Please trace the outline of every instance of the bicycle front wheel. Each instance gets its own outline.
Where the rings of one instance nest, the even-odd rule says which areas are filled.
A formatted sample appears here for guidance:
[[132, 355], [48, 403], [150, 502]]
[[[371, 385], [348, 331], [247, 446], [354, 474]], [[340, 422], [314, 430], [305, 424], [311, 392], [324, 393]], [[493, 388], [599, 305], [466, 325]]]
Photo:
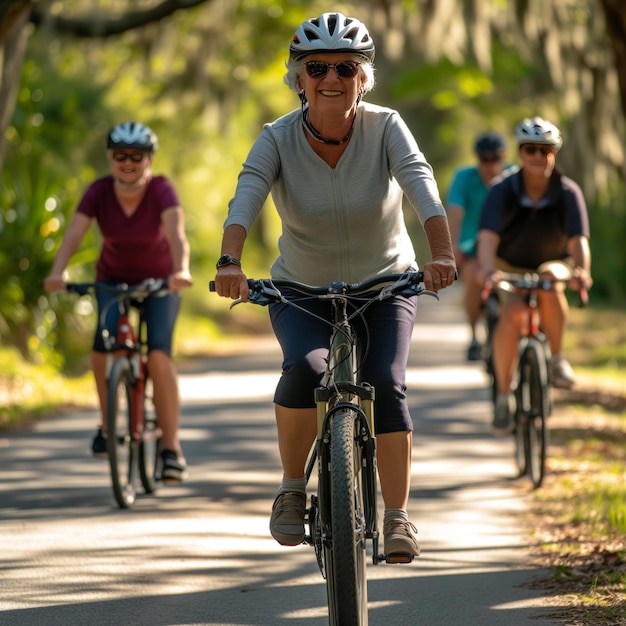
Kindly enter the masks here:
[[545, 467], [547, 443], [547, 436], [546, 421], [549, 409], [549, 387], [547, 367], [547, 362], [543, 346], [538, 341], [530, 341], [524, 355], [525, 371], [528, 388], [525, 394], [528, 402], [527, 420], [528, 424], [528, 473], [532, 481], [533, 486], [537, 488], [541, 486], [545, 473]]
[[129, 508], [134, 503], [137, 491], [138, 479], [138, 446], [134, 443], [132, 438], [133, 406], [132, 402], [133, 384], [131, 365], [128, 357], [120, 357], [115, 360], [112, 366], [108, 382], [107, 411], [107, 423], [108, 427], [107, 446], [114, 496], [120, 508]]
[[366, 564], [366, 525], [364, 512], [361, 467], [361, 449], [358, 442], [359, 421], [356, 411], [348, 408], [337, 412], [333, 417], [331, 425], [330, 460], [331, 471], [330, 482], [330, 500], [331, 542], [325, 548], [330, 624], [334, 626], [360, 626], [368, 624]]
[[156, 416], [152, 406], [149, 408], [148, 404], [151, 403], [152, 393], [148, 393], [148, 389], [152, 387], [152, 382], [146, 373], [143, 402], [144, 420], [144, 424], [141, 442], [139, 446], [139, 470], [141, 482], [146, 494], [151, 494], [157, 491], [159, 484], [156, 476], [156, 472], [160, 434], [156, 420]]

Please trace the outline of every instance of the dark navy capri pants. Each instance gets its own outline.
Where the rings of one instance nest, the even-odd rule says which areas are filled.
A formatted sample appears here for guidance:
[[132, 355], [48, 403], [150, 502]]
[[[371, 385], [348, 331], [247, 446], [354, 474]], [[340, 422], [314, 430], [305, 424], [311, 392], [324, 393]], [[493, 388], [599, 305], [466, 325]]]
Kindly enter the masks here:
[[[412, 431], [413, 427], [406, 396], [406, 374], [411, 338], [417, 310], [417, 297], [394, 296], [388, 299], [372, 303], [364, 314], [366, 332], [363, 320], [359, 317], [352, 319], [357, 338], [357, 362], [361, 365], [357, 375], [360, 382], [367, 382], [375, 387], [375, 428], [377, 434]], [[268, 306], [272, 326], [283, 352], [282, 374], [275, 392], [274, 403], [289, 408], [315, 408], [314, 389], [321, 384], [328, 356], [331, 326], [292, 306], [282, 303], [273, 303]], [[331, 320], [331, 303], [315, 299], [302, 299], [301, 294], [297, 294], [298, 306], [310, 310], [323, 319]], [[294, 294], [284, 289], [283, 295], [290, 299]]]
[[[148, 351], [159, 350], [171, 355], [174, 328], [180, 306], [180, 293], [174, 292], [159, 296], [151, 296], [143, 301], [144, 313], [146, 321]], [[107, 352], [102, 337], [102, 329], [106, 327], [112, 336], [116, 336], [119, 313], [117, 302], [117, 298], [115, 294], [97, 291], [96, 296], [98, 308], [98, 322], [94, 340], [93, 351], [103, 353]], [[101, 312], [106, 310], [105, 320], [101, 320]]]

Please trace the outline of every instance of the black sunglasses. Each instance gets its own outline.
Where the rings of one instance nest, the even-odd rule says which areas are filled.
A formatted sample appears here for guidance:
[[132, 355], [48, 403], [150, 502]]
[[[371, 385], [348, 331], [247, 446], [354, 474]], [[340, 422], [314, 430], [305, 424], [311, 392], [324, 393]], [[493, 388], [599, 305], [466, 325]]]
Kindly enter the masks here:
[[141, 162], [144, 158], [146, 153], [142, 152], [127, 153], [119, 151], [112, 152], [112, 159], [117, 162], [122, 163], [128, 158], [133, 162], [137, 163]]
[[331, 67], [334, 69], [338, 77], [344, 79], [354, 78], [357, 74], [360, 63], [353, 61], [342, 61], [338, 63], [331, 64], [321, 61], [309, 61], [304, 64], [308, 76], [313, 79], [321, 79], [325, 77]]
[[500, 162], [503, 160], [503, 156], [497, 155], [479, 155], [479, 161], [483, 163], [493, 163]]
[[526, 144], [521, 146], [522, 151], [527, 154], [531, 156], [539, 152], [544, 156], [546, 156], [552, 152], [552, 150], [550, 147], [533, 145]]

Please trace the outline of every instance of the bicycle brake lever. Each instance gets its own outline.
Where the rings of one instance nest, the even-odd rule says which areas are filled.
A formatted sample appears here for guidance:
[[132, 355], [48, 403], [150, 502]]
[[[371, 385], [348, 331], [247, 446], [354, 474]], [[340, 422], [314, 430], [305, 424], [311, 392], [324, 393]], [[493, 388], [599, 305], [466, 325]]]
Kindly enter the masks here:
[[434, 297], [438, 300], [441, 298], [437, 292], [425, 289], [420, 289], [422, 290], [416, 291], [417, 295], [428, 295]]

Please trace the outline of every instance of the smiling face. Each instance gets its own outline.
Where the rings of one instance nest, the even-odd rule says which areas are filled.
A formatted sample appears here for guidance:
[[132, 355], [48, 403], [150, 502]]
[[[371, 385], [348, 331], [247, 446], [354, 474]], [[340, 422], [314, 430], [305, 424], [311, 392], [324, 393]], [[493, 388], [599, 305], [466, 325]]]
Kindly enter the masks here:
[[520, 146], [519, 151], [521, 163], [524, 170], [529, 174], [548, 178], [554, 169], [556, 157], [556, 151], [554, 147], [544, 144], [537, 144], [527, 143]]
[[116, 180], [123, 184], [131, 185], [139, 182], [149, 169], [152, 161], [152, 156], [150, 153], [131, 148], [119, 148], [121, 149], [110, 150], [109, 155], [112, 172]]
[[331, 65], [323, 77], [311, 77], [303, 64], [303, 70], [299, 76], [300, 87], [304, 90], [309, 106], [310, 114], [312, 121], [320, 118], [341, 116], [346, 117], [352, 110], [362, 89], [365, 79], [361, 71], [357, 71], [351, 78], [345, 66], [339, 68], [339, 74], [346, 77], [340, 77], [334, 65], [348, 62], [359, 64], [362, 60], [356, 55], [341, 53], [318, 53], [306, 58], [305, 63], [316, 61]]

